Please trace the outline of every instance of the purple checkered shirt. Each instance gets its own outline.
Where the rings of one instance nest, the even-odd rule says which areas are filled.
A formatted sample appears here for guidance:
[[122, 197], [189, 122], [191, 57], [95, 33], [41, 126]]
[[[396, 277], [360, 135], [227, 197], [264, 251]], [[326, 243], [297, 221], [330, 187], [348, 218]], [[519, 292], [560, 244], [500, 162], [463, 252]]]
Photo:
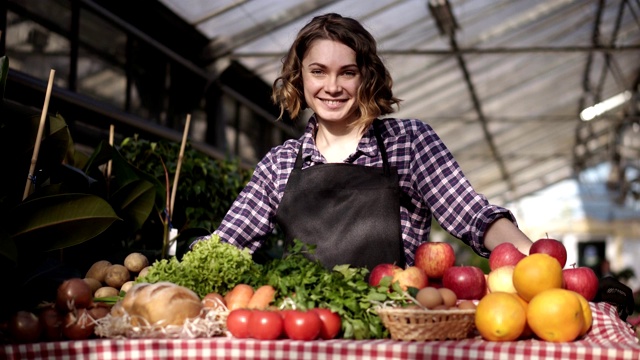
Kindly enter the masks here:
[[[498, 218], [505, 217], [515, 223], [515, 219], [509, 210], [490, 204], [484, 196], [475, 192], [452, 155], [436, 133], [429, 125], [419, 120], [383, 118], [382, 135], [390, 165], [397, 168], [401, 190], [412, 205], [401, 207], [401, 227], [407, 266], [414, 264], [414, 252], [419, 244], [428, 240], [432, 216], [448, 232], [468, 245], [481, 256], [488, 257], [489, 251], [483, 246], [483, 236], [489, 225]], [[250, 181], [239, 195], [215, 232], [225, 241], [242, 248], [246, 247], [252, 252], [261, 246], [262, 240], [275, 229], [274, 217], [282, 198], [289, 175], [293, 169], [300, 143], [303, 142], [303, 168], [327, 162], [316, 147], [313, 134], [317, 131], [317, 122], [312, 115], [302, 137], [298, 139], [287, 140], [284, 144], [274, 147], [258, 164]], [[344, 163], [382, 167], [382, 161], [372, 126], [360, 140], [356, 152], [347, 158]]]

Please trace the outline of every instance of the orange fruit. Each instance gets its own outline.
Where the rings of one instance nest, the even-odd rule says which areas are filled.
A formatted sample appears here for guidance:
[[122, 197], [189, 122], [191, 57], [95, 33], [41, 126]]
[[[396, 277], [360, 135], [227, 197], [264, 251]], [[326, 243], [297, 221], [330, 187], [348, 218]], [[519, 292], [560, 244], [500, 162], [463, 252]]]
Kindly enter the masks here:
[[525, 309], [513, 294], [504, 292], [494, 292], [486, 295], [479, 301], [476, 308], [475, 323], [477, 330], [484, 339], [490, 341], [512, 341], [518, 339], [524, 331], [526, 324], [526, 313]]
[[581, 332], [579, 336], [583, 336], [584, 335], [588, 332], [591, 327], [593, 319], [592, 314], [592, 312], [589, 303], [585, 297], [579, 293], [575, 292], [573, 293], [577, 296], [580, 301], [582, 309], [584, 320], [584, 325]]
[[[526, 323], [523, 331], [519, 338], [520, 339], [527, 339], [533, 337], [533, 332], [528, 324], [529, 323]], [[518, 294], [514, 293], [510, 293], [518, 300], [525, 310], [525, 314], [527, 312], [528, 308], [528, 303], [521, 297]]]
[[518, 262], [513, 271], [513, 285], [517, 292], [525, 301], [529, 302], [537, 294], [545, 290], [563, 287], [563, 276], [562, 269], [558, 261], [551, 256], [543, 253], [535, 253], [529, 255]]
[[581, 301], [574, 292], [566, 289], [555, 288], [545, 290], [534, 296], [528, 304], [527, 313], [527, 321], [532, 331], [542, 340], [553, 342], [569, 342], [578, 338], [584, 329], [585, 323]]

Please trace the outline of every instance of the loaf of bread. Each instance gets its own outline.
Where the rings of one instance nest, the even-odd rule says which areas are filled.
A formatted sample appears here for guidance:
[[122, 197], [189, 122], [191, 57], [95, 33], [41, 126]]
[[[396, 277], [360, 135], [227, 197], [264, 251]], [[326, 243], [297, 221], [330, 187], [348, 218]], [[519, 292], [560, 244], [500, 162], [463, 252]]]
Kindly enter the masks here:
[[136, 284], [127, 292], [120, 305], [122, 310], [130, 316], [132, 325], [136, 326], [151, 325], [159, 326], [176, 325], [182, 326], [186, 319], [193, 318], [199, 316], [203, 307], [199, 297], [195, 292], [185, 287], [169, 282], [159, 282], [154, 284], [146, 283], [140, 283]]

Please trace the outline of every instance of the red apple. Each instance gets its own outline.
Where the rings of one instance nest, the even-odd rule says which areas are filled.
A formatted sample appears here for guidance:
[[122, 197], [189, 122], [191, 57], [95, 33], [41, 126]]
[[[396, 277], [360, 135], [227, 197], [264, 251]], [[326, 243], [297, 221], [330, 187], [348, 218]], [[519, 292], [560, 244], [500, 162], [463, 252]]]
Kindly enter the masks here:
[[592, 301], [595, 297], [598, 290], [599, 281], [596, 274], [591, 268], [582, 266], [584, 267], [574, 267], [563, 269], [564, 288], [574, 291], [584, 296], [587, 301]]
[[501, 243], [495, 247], [489, 256], [489, 266], [492, 271], [503, 266], [507, 266], [511, 265], [515, 266], [518, 262], [527, 256], [521, 252], [512, 244], [512, 243], [504, 242], [506, 243]]
[[467, 300], [479, 300], [487, 293], [487, 285], [485, 275], [479, 267], [473, 266], [454, 266], [445, 270], [442, 281], [442, 286], [452, 290], [456, 295], [458, 299]]
[[428, 276], [424, 270], [415, 266], [411, 266], [399, 271], [394, 272], [392, 283], [399, 282], [400, 287], [404, 290], [407, 290], [408, 287], [413, 287], [418, 289], [422, 289], [428, 285]]
[[430, 279], [441, 279], [445, 270], [453, 266], [456, 260], [455, 253], [452, 246], [448, 243], [444, 242], [424, 242], [418, 246], [415, 252], [415, 265], [425, 271]]
[[387, 263], [383, 263], [374, 267], [371, 272], [368, 279], [368, 283], [372, 286], [378, 286], [383, 277], [388, 276], [393, 278], [395, 271], [400, 271], [403, 269], [395, 264]]
[[537, 240], [532, 244], [530, 249], [529, 254], [544, 253], [549, 255], [555, 258], [560, 262], [561, 268], [564, 268], [567, 258], [567, 251], [563, 243], [555, 239], [546, 238], [542, 238]]

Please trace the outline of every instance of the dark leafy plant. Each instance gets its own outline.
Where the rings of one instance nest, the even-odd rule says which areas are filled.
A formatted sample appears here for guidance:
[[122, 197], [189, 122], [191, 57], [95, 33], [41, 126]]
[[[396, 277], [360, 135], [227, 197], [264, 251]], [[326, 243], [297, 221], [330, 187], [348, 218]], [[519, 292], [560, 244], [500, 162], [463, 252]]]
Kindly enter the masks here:
[[[90, 156], [77, 151], [67, 124], [60, 114], [47, 116], [34, 176], [32, 180], [33, 190], [27, 198], [22, 199], [41, 115], [39, 110], [2, 98], [0, 105], [0, 154], [5, 170], [0, 178], [0, 270], [13, 276], [3, 277], [3, 285], [12, 292], [9, 306], [3, 307], [4, 314], [8, 314], [17, 307], [34, 307], [35, 303], [51, 299], [59, 283], [70, 277], [81, 277], [93, 262], [105, 259], [119, 264], [131, 251], [143, 251], [153, 261], [164, 256], [163, 222], [166, 218], [168, 179], [173, 179], [177, 166], [179, 144], [166, 141], [152, 142], [135, 137], [125, 139], [120, 146], [113, 147], [104, 141], [99, 144]], [[179, 230], [177, 257], [184, 254], [195, 237], [211, 234], [252, 174], [251, 170], [243, 169], [233, 160], [214, 160], [187, 145], [183, 158], [171, 226]], [[0, 60], [0, 89], [4, 95], [9, 60], [3, 56]], [[107, 178], [104, 170], [110, 161], [113, 175]]]
[[[183, 156], [180, 179], [177, 190], [172, 219], [172, 227], [181, 231], [191, 228], [201, 228], [212, 232], [219, 224], [232, 203], [251, 177], [252, 170], [242, 168], [238, 161], [232, 159], [222, 160], [213, 159], [201, 152], [194, 149], [187, 142]], [[171, 175], [175, 174], [180, 147], [177, 143], [166, 141], [153, 142], [135, 137], [122, 140], [119, 150], [121, 154], [131, 164], [137, 168], [155, 177], [160, 181], [165, 177], [163, 163]]]
[[[180, 234], [176, 242], [176, 254], [179, 258], [188, 250], [195, 237], [208, 235], [217, 227], [235, 199], [252, 175], [252, 170], [241, 167], [239, 161], [232, 159], [214, 159], [199, 151], [192, 148], [191, 144], [187, 141], [182, 159], [180, 180], [178, 184], [170, 227], [177, 230]], [[130, 164], [154, 176], [161, 181], [165, 178], [165, 170], [174, 178], [180, 151], [180, 144], [164, 140], [154, 142], [134, 136], [123, 140], [118, 149]], [[150, 232], [158, 230], [161, 217], [151, 217], [144, 228]]]
[[[11, 305], [2, 309], [12, 310], [12, 306], [27, 306], [32, 301], [42, 301], [52, 294], [63, 279], [73, 276], [79, 276], [96, 257], [104, 257], [122, 250], [126, 240], [134, 237], [154, 209], [163, 208], [163, 193], [158, 194], [157, 189], [161, 187], [156, 180], [127, 163], [109, 144], [102, 142], [90, 158], [76, 150], [68, 127], [61, 115], [47, 116], [34, 173], [30, 180], [32, 189], [23, 200], [40, 120], [40, 111], [3, 98], [0, 104], [0, 154], [5, 170], [0, 178], [0, 268], [6, 276], [2, 280], [5, 289], [10, 289], [12, 296], [8, 299]], [[0, 60], [0, 88], [5, 90], [9, 59], [3, 56]], [[109, 160], [113, 162], [114, 176], [108, 187], [102, 169]], [[94, 248], [98, 251], [85, 251]]]

